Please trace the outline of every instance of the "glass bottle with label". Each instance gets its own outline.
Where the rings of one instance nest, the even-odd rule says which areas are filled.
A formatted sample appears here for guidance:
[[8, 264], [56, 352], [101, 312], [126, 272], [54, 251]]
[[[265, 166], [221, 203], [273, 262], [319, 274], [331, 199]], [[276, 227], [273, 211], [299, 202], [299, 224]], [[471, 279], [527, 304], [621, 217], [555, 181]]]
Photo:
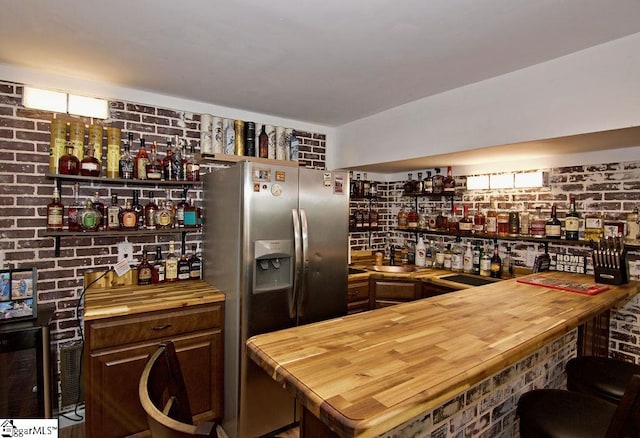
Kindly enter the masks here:
[[523, 236], [529, 236], [530, 234], [530, 215], [528, 211], [524, 210], [519, 212], [519, 221], [520, 223], [519, 234]]
[[545, 232], [546, 238], [553, 239], [560, 239], [561, 235], [561, 223], [557, 216], [556, 207], [554, 204], [551, 208], [551, 215], [545, 224]]
[[453, 204], [449, 215], [447, 219], [448, 232], [452, 234], [457, 235], [459, 232], [459, 220], [457, 216], [457, 205]]
[[192, 245], [192, 251], [191, 255], [189, 259], [190, 272], [189, 279], [196, 280], [201, 278], [201, 271], [202, 263], [200, 259], [197, 254], [197, 249], [196, 245]]
[[636, 205], [631, 213], [627, 214], [626, 219], [626, 231], [625, 240], [630, 241], [636, 241], [640, 236], [640, 215], [638, 211], [638, 207]]
[[416, 210], [413, 206], [411, 206], [408, 213], [407, 214], [407, 228], [412, 229], [416, 229], [418, 228], [419, 218], [418, 212]]
[[417, 172], [417, 179], [414, 181], [413, 194], [417, 195], [421, 195], [423, 192], [424, 186], [424, 182], [422, 176], [422, 172]]
[[481, 276], [488, 277], [491, 275], [491, 253], [488, 244], [485, 244], [483, 248], [482, 253], [480, 259], [480, 271], [479, 273]]
[[176, 140], [176, 145], [173, 150], [171, 158], [172, 178], [174, 180], [184, 180], [184, 165], [183, 161], [182, 152], [183, 147], [179, 140]]
[[118, 168], [119, 166], [119, 177], [122, 179], [133, 179], [134, 175], [134, 159], [131, 153], [131, 147], [133, 139], [133, 135], [130, 131], [128, 134], [128, 140], [124, 147], [124, 152], [119, 161]]
[[139, 199], [139, 194], [137, 190], [134, 190], [132, 196], [132, 202], [131, 206], [136, 215], [138, 222], [138, 229], [145, 229], [145, 216], [144, 207], [140, 204]]
[[197, 161], [195, 155], [195, 146], [191, 144], [191, 150], [189, 156], [187, 160], [186, 169], [186, 181], [200, 181], [200, 167]]
[[443, 269], [450, 270], [452, 269], [452, 260], [453, 252], [451, 249], [451, 245], [447, 243], [446, 248], [443, 252]]
[[576, 202], [574, 196], [570, 196], [570, 205], [569, 210], [566, 215], [565, 222], [565, 236], [566, 240], [579, 240], [580, 216], [576, 209]]
[[414, 182], [412, 177], [412, 173], [408, 173], [408, 180], [404, 183], [403, 188], [403, 195], [405, 196], [409, 196], [413, 195], [414, 186]]
[[47, 230], [54, 231], [60, 231], [63, 229], [64, 207], [60, 200], [60, 195], [57, 186], [53, 189], [52, 202], [47, 205], [47, 210], [46, 222]]
[[505, 237], [509, 235], [509, 212], [505, 210], [501, 210], [499, 209], [497, 213], [497, 235], [501, 237]]
[[175, 212], [175, 222], [178, 228], [184, 228], [184, 208], [188, 205], [187, 198], [188, 189], [184, 188], [181, 195], [181, 201], [176, 205]]
[[198, 209], [194, 206], [192, 198], [188, 198], [188, 203], [184, 209], [184, 228], [194, 228], [198, 227]]
[[141, 137], [139, 141], [140, 141], [140, 147], [134, 161], [134, 178], [142, 180], [146, 180], [147, 178], [146, 167], [149, 161], [149, 157], [146, 150], [145, 139]]
[[476, 275], [480, 275], [480, 265], [482, 253], [482, 250], [477, 240], [473, 248], [472, 259], [472, 273]]
[[433, 179], [431, 171], [426, 171], [427, 175], [424, 180], [423, 183], [423, 194], [431, 194], [433, 191]]
[[174, 241], [170, 241], [169, 246], [169, 252], [165, 264], [165, 281], [169, 282], [173, 282], [178, 280], [178, 258], [175, 252], [175, 245]]
[[463, 272], [468, 273], [473, 273], [473, 250], [470, 241], [467, 241], [466, 249], [463, 256]]
[[441, 168], [435, 168], [436, 173], [433, 177], [432, 185], [433, 189], [432, 193], [435, 194], [442, 194], [444, 190], [444, 177], [440, 172]]
[[486, 215], [482, 212], [480, 208], [479, 207], [473, 218], [473, 233], [476, 234], [484, 234], [485, 232]]
[[408, 214], [404, 206], [401, 206], [399, 211], [397, 215], [398, 224], [398, 228], [400, 229], [404, 229], [408, 228]]
[[155, 195], [153, 191], [149, 191], [148, 195], [149, 199], [148, 203], [144, 206], [145, 226], [146, 229], [156, 229], [156, 215], [158, 210], [158, 206], [155, 202]]
[[187, 254], [182, 254], [179, 259], [178, 262], [178, 280], [189, 280], [190, 278], [190, 266], [189, 261], [186, 255]]
[[132, 204], [130, 200], [125, 201], [125, 208], [120, 211], [119, 216], [119, 222], [121, 230], [130, 231], [138, 231], [138, 215], [134, 209], [132, 208]]
[[152, 145], [151, 145], [148, 163], [146, 165], [146, 173], [147, 179], [152, 180], [161, 180], [163, 176], [163, 172], [162, 163], [159, 161], [157, 153], [157, 142], [154, 141]]
[[464, 249], [459, 240], [459, 238], [457, 238], [455, 243], [452, 245], [451, 252], [452, 250], [451, 259], [451, 270], [454, 272], [463, 272]]
[[363, 196], [368, 199], [371, 195], [371, 182], [368, 178], [368, 174], [364, 171], [363, 188]]
[[261, 130], [260, 134], [258, 138], [258, 153], [260, 158], [268, 158], [268, 136], [266, 132], [266, 125], [262, 124]]
[[379, 230], [379, 215], [377, 207], [377, 204], [375, 200], [373, 200], [370, 205], [369, 218], [369, 222], [370, 230], [375, 231]]
[[469, 207], [466, 203], [463, 206], [463, 216], [459, 222], [459, 229], [460, 235], [468, 236], [472, 234], [474, 227], [474, 221], [469, 214]]
[[153, 276], [154, 276], [155, 283], [163, 283], [165, 280], [165, 262], [162, 257], [162, 252], [160, 246], [156, 246], [155, 257], [153, 267], [154, 272]]
[[87, 149], [87, 153], [82, 160], [80, 164], [80, 175], [85, 176], [99, 177], [101, 173], [101, 164], [99, 160], [95, 158], [94, 154], [94, 150], [91, 146]]
[[80, 170], [80, 162], [73, 152], [74, 150], [74, 146], [72, 142], [67, 142], [65, 146], [66, 150], [66, 153], [60, 157], [58, 165], [58, 171], [60, 174], [71, 175], [78, 175]]
[[155, 224], [155, 229], [171, 229], [173, 224], [172, 223], [172, 217], [171, 210], [167, 206], [165, 200], [160, 200], [158, 208], [156, 213]]
[[147, 250], [142, 250], [142, 260], [138, 267], [138, 285], [148, 285], [152, 284], [152, 268], [148, 260], [147, 254]]
[[111, 194], [111, 205], [107, 209], [107, 215], [106, 230], [118, 230], [120, 227], [120, 216], [121, 208], [118, 204], [118, 199], [117, 194]]
[[98, 229], [102, 228], [102, 229], [106, 228], [107, 218], [108, 220], [107, 213], [107, 208], [105, 204], [101, 201], [101, 197], [99, 191], [95, 191], [92, 198], [92, 202], [93, 208], [97, 210], [100, 214], [100, 220], [98, 224]]
[[448, 166], [447, 172], [447, 176], [444, 178], [443, 183], [443, 194], [448, 195], [450, 196], [455, 194], [455, 180], [452, 175], [452, 167]]
[[544, 217], [542, 214], [540, 206], [537, 205], [535, 214], [531, 217], [530, 224], [530, 233], [532, 237], [540, 238], [544, 238], [545, 236], [546, 222]]
[[485, 230], [486, 234], [490, 236], [496, 236], [498, 230], [497, 217], [498, 215], [495, 201], [491, 201], [491, 207], [487, 213], [486, 217]]
[[502, 259], [500, 258], [498, 244], [496, 243], [494, 247], [494, 250], [490, 265], [490, 276], [494, 278], [501, 278], [502, 272]]
[[165, 156], [162, 161], [163, 171], [165, 181], [166, 180], [174, 180], [173, 173], [173, 165], [172, 167], [173, 159], [173, 154], [172, 143], [170, 139], [167, 142]]
[[68, 207], [68, 230], [74, 232], [81, 231], [80, 220], [80, 215], [82, 210], [84, 206], [79, 200], [79, 183], [75, 183], [73, 187], [73, 204]]
[[82, 231], [92, 232], [97, 231], [101, 223], [102, 217], [101, 213], [93, 207], [93, 203], [91, 200], [87, 200], [84, 208], [81, 214], [80, 219], [80, 223]]

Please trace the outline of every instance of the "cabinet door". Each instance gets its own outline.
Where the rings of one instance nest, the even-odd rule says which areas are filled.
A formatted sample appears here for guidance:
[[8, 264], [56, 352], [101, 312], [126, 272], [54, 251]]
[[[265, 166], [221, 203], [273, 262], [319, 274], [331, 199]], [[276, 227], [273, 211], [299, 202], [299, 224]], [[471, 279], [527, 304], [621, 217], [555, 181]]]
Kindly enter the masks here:
[[[89, 369], [90, 377], [87, 395], [87, 435], [106, 438], [127, 436], [148, 429], [145, 413], [140, 405], [138, 395], [138, 383], [149, 354], [157, 348], [158, 342], [153, 341], [137, 345], [92, 352], [89, 359]], [[219, 329], [180, 336], [172, 338], [175, 343], [189, 396], [192, 412], [197, 420], [204, 419], [220, 418], [222, 413], [222, 337]]]
[[421, 298], [421, 282], [413, 280], [391, 280], [370, 278], [370, 292], [371, 308], [378, 308], [400, 303], [416, 300]]
[[369, 310], [369, 283], [367, 279], [363, 281], [350, 281], [348, 285], [347, 297], [348, 307], [348, 314], [358, 313]]

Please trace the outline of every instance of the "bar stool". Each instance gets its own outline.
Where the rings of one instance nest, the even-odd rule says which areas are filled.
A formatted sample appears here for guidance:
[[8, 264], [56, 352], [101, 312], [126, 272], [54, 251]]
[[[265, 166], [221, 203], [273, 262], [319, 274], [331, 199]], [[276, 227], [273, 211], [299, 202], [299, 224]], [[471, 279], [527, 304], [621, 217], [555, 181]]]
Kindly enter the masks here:
[[605, 357], [589, 356], [583, 356], [570, 359], [566, 365], [567, 379], [567, 388], [570, 390], [592, 395], [614, 403], [618, 404], [623, 395], [626, 387], [634, 374], [640, 374], [640, 366], [629, 362]]
[[529, 391], [520, 397], [516, 412], [520, 422], [519, 426], [521, 438], [555, 437], [560, 438], [613, 438], [636, 437], [640, 436], [640, 375], [634, 375], [625, 390], [623, 397], [618, 405], [590, 395], [577, 392], [552, 389], [542, 389]]

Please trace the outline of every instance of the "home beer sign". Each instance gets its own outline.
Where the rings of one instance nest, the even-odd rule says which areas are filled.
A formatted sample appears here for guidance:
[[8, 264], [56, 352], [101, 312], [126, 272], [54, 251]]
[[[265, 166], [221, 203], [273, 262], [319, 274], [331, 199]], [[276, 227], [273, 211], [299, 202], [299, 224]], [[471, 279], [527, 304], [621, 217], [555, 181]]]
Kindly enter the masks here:
[[551, 268], [557, 271], [584, 274], [586, 273], [586, 257], [582, 255], [560, 254], [555, 254], [551, 254]]

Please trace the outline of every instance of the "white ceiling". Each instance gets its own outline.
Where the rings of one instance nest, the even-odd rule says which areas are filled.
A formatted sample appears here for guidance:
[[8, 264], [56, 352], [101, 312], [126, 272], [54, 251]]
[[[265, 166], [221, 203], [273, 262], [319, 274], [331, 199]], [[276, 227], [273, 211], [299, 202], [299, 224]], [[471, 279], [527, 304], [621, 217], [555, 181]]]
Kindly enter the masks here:
[[640, 31], [640, 0], [627, 0], [225, 0], [117, 0], [101, 1], [61, 0], [1, 0], [0, 5], [0, 63], [31, 68], [250, 111], [336, 127], [398, 105], [558, 57]]

